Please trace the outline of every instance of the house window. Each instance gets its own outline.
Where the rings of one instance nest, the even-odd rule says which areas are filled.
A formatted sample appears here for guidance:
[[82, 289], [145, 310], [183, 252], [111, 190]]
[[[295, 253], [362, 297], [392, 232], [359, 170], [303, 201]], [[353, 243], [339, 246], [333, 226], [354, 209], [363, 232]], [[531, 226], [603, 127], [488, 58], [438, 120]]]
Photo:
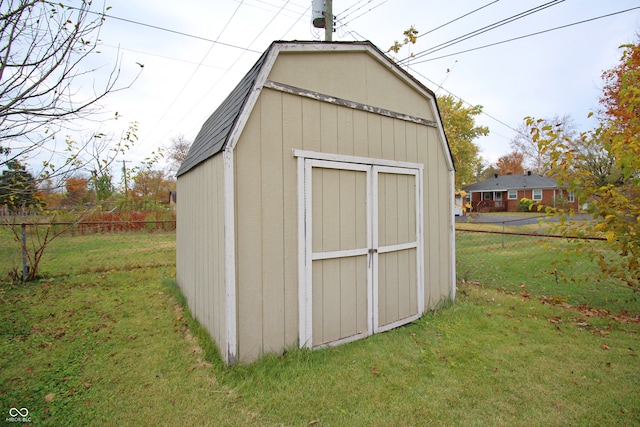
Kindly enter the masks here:
[[494, 192], [495, 200], [497, 201], [501, 201], [502, 199], [502, 193], [500, 192], [496, 192], [495, 194]]
[[493, 200], [493, 192], [483, 192], [483, 195], [482, 200]]
[[508, 199], [511, 200], [516, 200], [517, 198], [517, 190], [509, 190], [508, 193]]
[[567, 198], [570, 203], [574, 203], [575, 201], [575, 196], [574, 191], [569, 191], [568, 194]]
[[540, 189], [536, 189], [532, 190], [532, 200], [537, 201], [541, 201], [542, 199], [542, 190]]

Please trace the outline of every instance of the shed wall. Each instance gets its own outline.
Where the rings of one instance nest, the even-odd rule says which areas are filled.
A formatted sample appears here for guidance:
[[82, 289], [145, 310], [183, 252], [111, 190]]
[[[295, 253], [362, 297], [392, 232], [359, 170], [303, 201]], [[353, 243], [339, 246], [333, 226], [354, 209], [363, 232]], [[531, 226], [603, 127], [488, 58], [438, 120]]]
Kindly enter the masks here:
[[176, 279], [186, 299], [194, 317], [207, 329], [221, 350], [226, 348], [225, 315], [224, 209], [223, 198], [224, 179], [223, 174], [223, 156], [221, 154], [211, 158], [177, 179], [177, 190], [180, 198], [177, 204], [177, 240]]
[[[328, 153], [424, 163], [425, 308], [433, 308], [445, 297], [451, 297], [452, 271], [451, 260], [452, 207], [451, 180], [438, 129], [423, 125], [356, 110], [265, 88], [261, 93], [238, 142], [235, 155], [237, 279], [238, 299], [238, 355], [240, 360], [253, 360], [264, 352], [280, 351], [287, 346], [296, 344], [298, 339], [297, 210], [297, 161], [292, 155], [292, 148]], [[404, 94], [407, 105], [421, 106], [420, 114], [410, 113], [425, 118], [434, 117], [429, 102], [413, 90]], [[268, 78], [290, 85], [305, 84], [295, 79], [290, 80], [278, 62], [288, 55], [281, 55], [275, 67], [279, 71]], [[313, 90], [334, 96], [332, 82], [342, 80], [342, 75], [322, 79], [329, 87], [316, 84]], [[389, 86], [397, 85], [384, 68], [374, 66], [367, 70], [367, 74], [384, 73], [387, 77], [375, 76]], [[366, 96], [359, 87], [351, 94], [346, 84], [339, 96], [349, 99]], [[393, 109], [393, 101], [389, 100], [384, 108]], [[369, 92], [375, 92], [379, 85], [370, 85]], [[303, 73], [296, 69], [295, 77]], [[306, 63], [297, 59], [296, 64]], [[359, 71], [350, 70], [349, 75]]]

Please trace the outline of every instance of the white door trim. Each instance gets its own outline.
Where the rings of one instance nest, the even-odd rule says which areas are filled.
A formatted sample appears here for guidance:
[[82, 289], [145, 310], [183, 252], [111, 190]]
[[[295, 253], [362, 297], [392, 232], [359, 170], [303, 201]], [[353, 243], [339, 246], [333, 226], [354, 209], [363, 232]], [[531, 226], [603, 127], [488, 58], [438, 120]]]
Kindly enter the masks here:
[[[312, 262], [317, 260], [364, 255], [369, 253], [367, 280], [367, 332], [343, 338], [324, 345], [336, 345], [352, 341], [408, 323], [420, 317], [424, 311], [424, 289], [423, 222], [423, 166], [419, 164], [312, 152], [298, 150], [294, 150], [294, 155], [298, 157], [298, 238], [299, 346], [309, 348], [313, 348]], [[313, 167], [366, 172], [366, 196], [367, 248], [354, 248], [345, 250], [314, 253], [312, 249], [312, 171]], [[417, 302], [417, 314], [380, 327], [378, 323], [378, 277], [378, 254], [387, 252], [416, 248]], [[379, 248], [377, 232], [378, 173], [389, 173], [415, 176], [416, 224], [416, 241], [391, 245]]]

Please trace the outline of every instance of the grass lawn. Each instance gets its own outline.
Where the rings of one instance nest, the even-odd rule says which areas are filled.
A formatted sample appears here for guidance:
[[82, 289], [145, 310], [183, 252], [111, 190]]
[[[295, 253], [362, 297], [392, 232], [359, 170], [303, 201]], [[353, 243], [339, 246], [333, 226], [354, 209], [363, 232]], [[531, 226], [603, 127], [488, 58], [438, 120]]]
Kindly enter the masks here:
[[[2, 284], [0, 290], [0, 409], [7, 418], [10, 408], [28, 408], [32, 425], [374, 425], [387, 426], [410, 425], [546, 425], [640, 425], [640, 372], [638, 324], [598, 312], [587, 312], [555, 304], [542, 304], [536, 297], [544, 294], [533, 284], [526, 283], [526, 295], [517, 284], [513, 290], [469, 280], [459, 286], [457, 302], [404, 327], [332, 349], [315, 351], [293, 349], [282, 356], [269, 355], [250, 365], [223, 367], [211, 340], [191, 318], [174, 283], [174, 233], [135, 233], [130, 234], [63, 237], [43, 266], [44, 279], [30, 284]], [[618, 299], [611, 313], [623, 311], [625, 303]], [[592, 301], [606, 301], [606, 294]]]

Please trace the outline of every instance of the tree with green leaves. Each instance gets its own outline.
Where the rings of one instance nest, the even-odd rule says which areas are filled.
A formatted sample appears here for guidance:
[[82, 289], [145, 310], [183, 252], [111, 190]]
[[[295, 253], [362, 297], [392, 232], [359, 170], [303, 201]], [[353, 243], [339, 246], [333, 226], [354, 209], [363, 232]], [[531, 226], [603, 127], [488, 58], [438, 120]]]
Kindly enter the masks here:
[[[526, 120], [533, 138], [544, 154], [549, 156], [549, 165], [561, 185], [566, 185], [584, 202], [588, 203], [588, 211], [594, 220], [586, 231], [604, 236], [612, 249], [618, 254], [620, 262], [613, 262], [598, 251], [591, 251], [592, 256], [597, 260], [605, 274], [622, 280], [635, 291], [640, 291], [640, 83], [640, 41], [633, 44], [624, 45], [620, 63], [603, 74], [604, 86], [600, 103], [603, 108], [599, 115], [599, 125], [596, 129], [581, 133], [578, 144], [542, 120], [529, 117]], [[569, 221], [564, 221], [559, 224], [566, 232], [570, 232], [573, 224]]]
[[475, 182], [476, 171], [481, 167], [481, 159], [479, 155], [479, 149], [474, 140], [489, 133], [488, 127], [476, 125], [474, 117], [482, 113], [482, 105], [468, 106], [461, 100], [455, 98], [451, 95], [437, 97], [437, 101], [444, 129], [449, 143], [456, 167], [455, 182], [456, 188]]
[[0, 176], [0, 205], [6, 206], [9, 210], [14, 212], [22, 208], [29, 208], [33, 209], [42, 206], [43, 200], [38, 193], [38, 189], [35, 178], [31, 173], [27, 171], [26, 167], [16, 160], [10, 160], [5, 166], [6, 168]]

